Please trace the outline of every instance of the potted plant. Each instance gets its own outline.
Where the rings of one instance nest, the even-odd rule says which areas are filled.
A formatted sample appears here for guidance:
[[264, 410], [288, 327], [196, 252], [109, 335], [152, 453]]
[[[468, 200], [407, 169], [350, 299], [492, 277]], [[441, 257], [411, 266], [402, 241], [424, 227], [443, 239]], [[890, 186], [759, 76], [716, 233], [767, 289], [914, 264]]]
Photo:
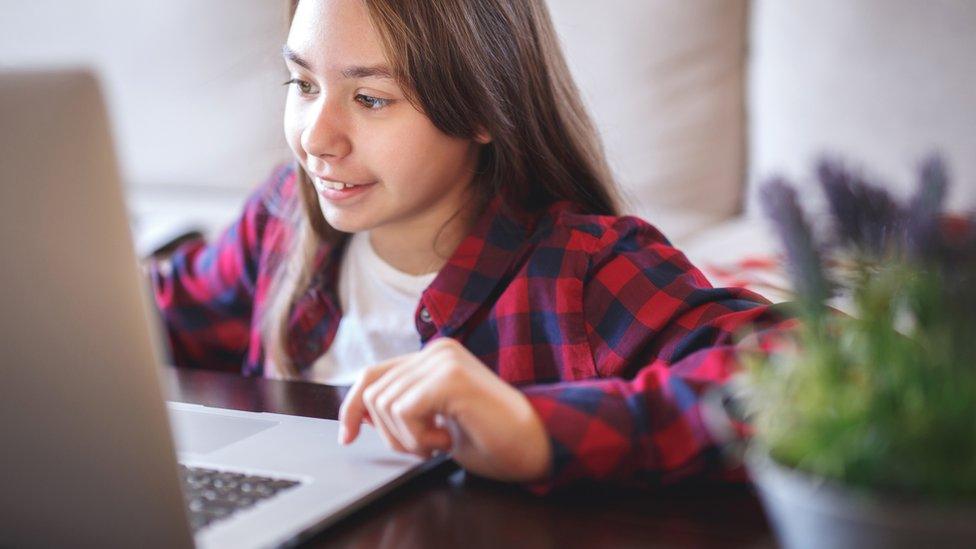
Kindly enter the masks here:
[[[821, 162], [817, 171], [831, 214], [825, 238], [808, 224], [793, 189], [781, 178], [763, 187], [763, 205], [782, 237], [787, 267], [796, 293], [797, 329], [779, 337], [778, 351], [747, 359], [748, 411], [755, 432], [746, 463], [780, 541], [788, 547], [893, 547], [976, 546], [976, 216], [950, 219], [942, 210], [948, 182], [942, 161], [934, 157], [922, 163], [917, 193], [904, 204], [834, 160]], [[829, 297], [843, 295], [848, 315], [828, 307]]]

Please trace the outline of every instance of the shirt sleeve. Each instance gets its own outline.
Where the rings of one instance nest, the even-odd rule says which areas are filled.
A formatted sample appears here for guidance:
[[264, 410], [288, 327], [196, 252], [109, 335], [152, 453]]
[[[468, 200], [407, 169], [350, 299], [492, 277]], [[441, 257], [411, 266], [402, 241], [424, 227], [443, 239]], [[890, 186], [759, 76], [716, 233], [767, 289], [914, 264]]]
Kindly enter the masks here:
[[[741, 473], [723, 467], [714, 430], [707, 423], [706, 394], [730, 379], [738, 367], [735, 333], [747, 327], [760, 334], [785, 330], [793, 321], [761, 297], [744, 289], [712, 288], [705, 277], [653, 227], [633, 218], [622, 218], [603, 234], [594, 254], [584, 287], [583, 309], [594, 362], [600, 378], [521, 387], [545, 425], [553, 450], [550, 478], [528, 487], [539, 494], [580, 479], [643, 486], [671, 483], [690, 476], [742, 477]], [[738, 436], [745, 433], [744, 425], [730, 425]]]
[[253, 305], [267, 232], [282, 222], [278, 216], [285, 186], [294, 173], [290, 165], [282, 165], [248, 198], [240, 216], [211, 243], [200, 240], [185, 243], [166, 259], [150, 262], [149, 270], [153, 295], [168, 337], [171, 361], [175, 366], [240, 371], [248, 346]]

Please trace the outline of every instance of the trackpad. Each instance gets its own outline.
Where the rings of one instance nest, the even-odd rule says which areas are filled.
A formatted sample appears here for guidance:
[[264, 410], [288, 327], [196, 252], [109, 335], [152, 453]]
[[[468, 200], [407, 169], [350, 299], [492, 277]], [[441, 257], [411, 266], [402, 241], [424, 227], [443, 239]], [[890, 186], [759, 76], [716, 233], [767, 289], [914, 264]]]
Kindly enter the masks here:
[[236, 417], [219, 414], [169, 408], [169, 413], [178, 452], [205, 454], [215, 451], [277, 425], [277, 421]]

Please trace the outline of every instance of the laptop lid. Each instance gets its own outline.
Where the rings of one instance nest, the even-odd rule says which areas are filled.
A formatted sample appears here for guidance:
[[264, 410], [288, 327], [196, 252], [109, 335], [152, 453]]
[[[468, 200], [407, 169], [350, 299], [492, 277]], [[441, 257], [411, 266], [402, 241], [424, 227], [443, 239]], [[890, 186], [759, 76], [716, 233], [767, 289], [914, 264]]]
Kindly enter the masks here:
[[3, 352], [3, 381], [0, 385], [0, 476], [0, 547], [102, 546], [177, 547], [193, 546], [185, 514], [165, 406], [157, 377], [158, 354], [146, 294], [132, 248], [106, 114], [95, 78], [85, 71], [0, 72], [0, 258], [0, 335]]

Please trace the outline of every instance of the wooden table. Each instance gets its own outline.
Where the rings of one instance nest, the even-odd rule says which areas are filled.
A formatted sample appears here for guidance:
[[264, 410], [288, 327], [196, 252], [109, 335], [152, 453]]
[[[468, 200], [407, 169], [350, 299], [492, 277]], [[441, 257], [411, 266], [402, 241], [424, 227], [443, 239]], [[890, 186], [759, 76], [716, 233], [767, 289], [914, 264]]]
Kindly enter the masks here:
[[[517, 487], [488, 481], [467, 474], [450, 464], [412, 482], [313, 538], [302, 547], [465, 547], [534, 547], [557, 548], [583, 546], [614, 547], [654, 546], [659, 547], [772, 547], [775, 543], [757, 498], [748, 486], [685, 486], [646, 492], [606, 488], [582, 488], [545, 497], [534, 496]], [[335, 420], [345, 389], [309, 383], [246, 378], [231, 374], [197, 370], [167, 369], [170, 400], [250, 411], [261, 411], [331, 419]]]

